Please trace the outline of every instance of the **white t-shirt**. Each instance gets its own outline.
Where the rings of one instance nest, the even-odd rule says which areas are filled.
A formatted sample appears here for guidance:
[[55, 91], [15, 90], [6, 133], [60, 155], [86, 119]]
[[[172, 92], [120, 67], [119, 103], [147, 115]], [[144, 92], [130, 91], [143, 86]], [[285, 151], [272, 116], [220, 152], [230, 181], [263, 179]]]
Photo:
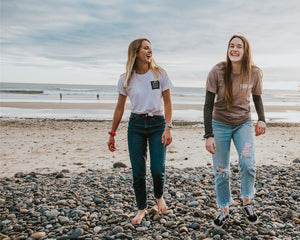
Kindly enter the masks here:
[[147, 73], [143, 74], [138, 74], [134, 72], [132, 76], [126, 89], [124, 87], [125, 74], [121, 76], [121, 77], [118, 83], [118, 92], [123, 95], [129, 97], [131, 104], [131, 112], [138, 114], [148, 114], [149, 116], [158, 115], [163, 115], [163, 109], [162, 92], [163, 92], [173, 86], [167, 75], [164, 71], [160, 72], [158, 81], [155, 80], [155, 76], [150, 69]]

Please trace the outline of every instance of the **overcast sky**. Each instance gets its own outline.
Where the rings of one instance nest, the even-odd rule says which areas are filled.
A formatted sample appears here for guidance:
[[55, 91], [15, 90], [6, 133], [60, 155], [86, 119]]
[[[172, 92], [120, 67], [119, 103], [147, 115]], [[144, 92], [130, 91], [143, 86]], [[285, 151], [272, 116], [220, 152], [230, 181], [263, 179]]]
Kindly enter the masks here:
[[[199, 87], [203, 85], [208, 71], [217, 63], [225, 59], [227, 44], [230, 37], [234, 34], [238, 33], [247, 37], [251, 44], [255, 63], [264, 70], [267, 81], [271, 79], [272, 73], [276, 81], [299, 81], [300, 57], [300, 0], [294, 0], [154, 0], [150, 1], [138, 0], [24, 0], [1, 0], [1, 81], [10, 82], [68, 83], [85, 84], [104, 84], [115, 85], [119, 77], [125, 70], [128, 46], [131, 41], [140, 37], [146, 37], [151, 40], [153, 48], [153, 56], [157, 63], [166, 69], [175, 86], [192, 86]], [[284, 79], [284, 72], [295, 73], [294, 78]]]

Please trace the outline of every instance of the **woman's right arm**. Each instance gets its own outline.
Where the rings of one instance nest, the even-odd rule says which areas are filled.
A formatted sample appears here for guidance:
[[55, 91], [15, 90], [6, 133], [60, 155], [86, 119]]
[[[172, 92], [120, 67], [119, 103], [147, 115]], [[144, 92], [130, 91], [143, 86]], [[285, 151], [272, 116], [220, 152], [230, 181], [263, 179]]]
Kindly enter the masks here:
[[204, 119], [205, 133], [204, 138], [206, 139], [205, 144], [207, 151], [213, 154], [215, 153], [216, 147], [212, 126], [212, 115], [214, 103], [215, 95], [216, 94], [209, 91], [206, 91], [206, 94], [204, 108]]
[[[125, 107], [127, 96], [125, 96], [119, 93], [118, 100], [115, 110], [113, 118], [113, 121], [112, 125], [111, 132], [115, 133], [117, 130], [123, 115], [125, 108]], [[116, 150], [115, 143], [114, 135], [110, 134], [108, 145], [109, 150], [112, 152]]]

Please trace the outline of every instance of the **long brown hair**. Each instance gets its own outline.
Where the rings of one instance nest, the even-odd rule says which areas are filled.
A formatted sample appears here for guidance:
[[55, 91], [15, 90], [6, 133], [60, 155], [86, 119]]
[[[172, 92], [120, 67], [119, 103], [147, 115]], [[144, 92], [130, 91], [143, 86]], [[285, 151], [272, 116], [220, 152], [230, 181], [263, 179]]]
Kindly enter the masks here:
[[225, 100], [227, 109], [230, 109], [231, 105], [233, 101], [232, 80], [231, 78], [232, 68], [232, 63], [228, 55], [228, 51], [230, 46], [231, 41], [235, 38], [238, 38], [242, 40], [243, 44], [244, 52], [241, 64], [240, 81], [240, 88], [242, 83], [243, 85], [244, 76], [246, 76], [248, 80], [247, 86], [246, 95], [247, 96], [248, 91], [251, 80], [252, 74], [252, 69], [254, 66], [256, 67], [253, 62], [252, 57], [251, 49], [249, 41], [243, 36], [239, 35], [233, 35], [229, 40], [226, 54], [225, 69], [224, 77], [225, 83]]
[[[139, 51], [143, 41], [148, 41], [151, 45], [151, 42], [146, 38], [140, 38], [131, 42], [128, 48], [128, 57], [126, 65], [126, 70], [124, 84], [124, 88], [127, 88], [129, 82], [134, 70], [135, 70], [136, 59], [136, 55]], [[165, 71], [159, 66], [158, 66], [152, 56], [150, 64], [149, 65], [150, 70], [152, 71], [155, 76], [155, 79], [158, 80], [158, 77], [160, 73], [160, 71]]]

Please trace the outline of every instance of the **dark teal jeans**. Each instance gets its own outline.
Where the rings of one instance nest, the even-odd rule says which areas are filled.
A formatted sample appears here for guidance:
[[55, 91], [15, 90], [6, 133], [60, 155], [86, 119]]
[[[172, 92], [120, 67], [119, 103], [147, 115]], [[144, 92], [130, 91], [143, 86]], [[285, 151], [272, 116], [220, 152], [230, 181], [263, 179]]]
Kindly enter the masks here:
[[150, 161], [150, 167], [153, 180], [154, 195], [156, 199], [161, 198], [163, 194], [165, 177], [165, 164], [166, 148], [161, 141], [165, 126], [165, 120], [163, 116], [149, 116], [145, 114], [137, 114], [131, 113], [128, 125], [128, 142], [129, 154], [132, 167], [133, 181], [133, 185], [135, 193], [138, 210], [146, 209], [147, 205], [146, 176], [147, 147], [149, 143]]

